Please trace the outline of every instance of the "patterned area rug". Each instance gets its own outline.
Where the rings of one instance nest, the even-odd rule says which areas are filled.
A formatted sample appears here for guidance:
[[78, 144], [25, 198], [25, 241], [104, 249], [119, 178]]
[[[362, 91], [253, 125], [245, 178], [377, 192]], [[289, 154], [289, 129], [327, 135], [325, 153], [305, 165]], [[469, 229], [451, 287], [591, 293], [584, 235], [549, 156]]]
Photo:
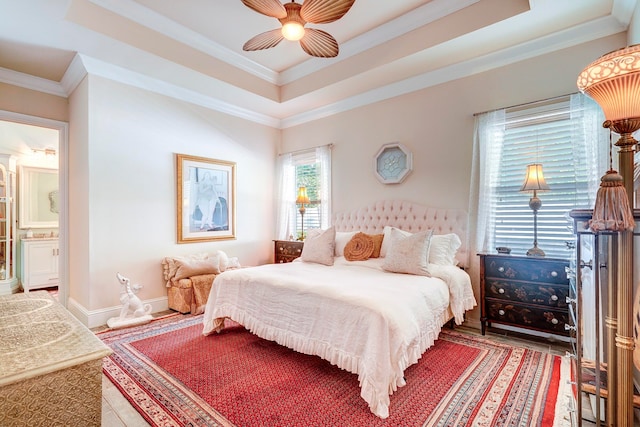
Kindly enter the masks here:
[[218, 335], [202, 337], [202, 316], [171, 315], [142, 326], [98, 333], [98, 337], [113, 349], [114, 354], [104, 360], [103, 371], [148, 422], [155, 426], [412, 426], [569, 426], [567, 407], [570, 395], [568, 360], [541, 352], [499, 344], [484, 338], [444, 329], [435, 345], [424, 353], [420, 361], [406, 370], [407, 385], [391, 395], [390, 416], [385, 421], [372, 414], [361, 397], [357, 377], [314, 356], [304, 355], [259, 338], [232, 322]]

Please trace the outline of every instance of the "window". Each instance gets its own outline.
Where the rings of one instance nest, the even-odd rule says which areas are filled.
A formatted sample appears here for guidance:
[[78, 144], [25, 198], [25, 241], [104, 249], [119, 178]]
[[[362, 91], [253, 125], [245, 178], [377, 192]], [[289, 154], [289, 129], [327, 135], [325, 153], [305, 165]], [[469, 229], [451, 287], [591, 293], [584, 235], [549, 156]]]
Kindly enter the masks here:
[[302, 218], [299, 212], [299, 206], [295, 202], [297, 194], [297, 189], [301, 186], [305, 186], [310, 200], [309, 204], [305, 206], [304, 225], [305, 235], [307, 230], [313, 228], [325, 228], [329, 226], [331, 209], [330, 202], [331, 146], [325, 146], [293, 153], [287, 153], [279, 156], [279, 177], [280, 199], [278, 215], [277, 238], [286, 240], [292, 237], [296, 240], [302, 233]]
[[478, 179], [477, 195], [478, 217], [477, 250], [491, 251], [498, 246], [509, 246], [514, 254], [524, 255], [534, 244], [533, 212], [529, 207], [530, 192], [521, 192], [527, 164], [542, 163], [545, 179], [551, 190], [537, 193], [543, 204], [538, 212], [537, 245], [550, 257], [569, 257], [566, 242], [574, 239], [569, 211], [575, 208], [592, 208], [601, 176], [607, 168], [608, 131], [602, 127], [604, 118], [597, 104], [582, 94], [568, 96], [479, 115], [476, 119], [476, 136], [474, 146], [474, 165], [478, 168], [474, 174]]

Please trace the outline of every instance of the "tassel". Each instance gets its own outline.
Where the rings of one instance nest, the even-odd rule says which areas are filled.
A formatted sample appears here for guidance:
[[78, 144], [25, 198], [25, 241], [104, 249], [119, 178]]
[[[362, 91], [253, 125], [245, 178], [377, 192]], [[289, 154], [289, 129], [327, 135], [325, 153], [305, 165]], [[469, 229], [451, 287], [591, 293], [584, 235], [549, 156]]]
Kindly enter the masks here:
[[597, 193], [595, 205], [592, 218], [589, 222], [589, 227], [593, 232], [606, 231], [617, 231], [632, 230], [635, 226], [633, 215], [629, 205], [627, 192], [624, 186], [623, 178], [615, 169], [610, 169], [601, 179], [601, 183]]

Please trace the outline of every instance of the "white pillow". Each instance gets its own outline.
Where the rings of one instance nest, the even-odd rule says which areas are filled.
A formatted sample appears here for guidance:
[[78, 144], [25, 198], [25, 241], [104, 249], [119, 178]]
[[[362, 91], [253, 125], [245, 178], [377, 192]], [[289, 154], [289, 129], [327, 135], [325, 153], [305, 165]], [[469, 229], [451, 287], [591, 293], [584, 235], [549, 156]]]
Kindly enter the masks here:
[[391, 230], [396, 230], [403, 234], [403, 235], [408, 236], [412, 234], [412, 233], [401, 230], [395, 227], [385, 226], [383, 232], [384, 235], [381, 247], [380, 253], [380, 257], [385, 257], [391, 244], [391, 237], [390, 239]]
[[391, 229], [389, 235], [391, 241], [382, 265], [383, 270], [398, 273], [405, 273], [426, 276], [431, 276], [428, 267], [429, 248], [432, 231], [430, 230], [408, 235], [397, 229]]
[[457, 261], [455, 258], [457, 252], [461, 245], [461, 241], [458, 235], [454, 233], [442, 235], [432, 235], [429, 253], [429, 263], [441, 265], [456, 265]]
[[318, 234], [311, 237], [307, 237], [304, 242], [302, 253], [300, 257], [302, 261], [327, 265], [333, 265], [334, 261], [335, 234], [335, 227], [330, 227], [329, 229], [325, 230]]
[[354, 231], [352, 232], [336, 232], [335, 243], [335, 256], [344, 256], [344, 249], [346, 245], [358, 231]]

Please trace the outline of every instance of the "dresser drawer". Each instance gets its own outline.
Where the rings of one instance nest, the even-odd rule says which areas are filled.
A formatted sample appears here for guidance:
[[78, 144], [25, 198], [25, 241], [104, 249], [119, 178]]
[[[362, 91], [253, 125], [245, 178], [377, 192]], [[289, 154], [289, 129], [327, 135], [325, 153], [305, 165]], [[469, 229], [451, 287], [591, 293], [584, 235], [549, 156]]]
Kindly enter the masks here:
[[530, 259], [526, 260], [507, 257], [500, 257], [494, 256], [488, 257], [485, 261], [485, 276], [502, 279], [555, 284], [568, 284], [567, 275], [565, 269], [568, 265], [568, 261], [539, 259]]
[[567, 310], [554, 310], [522, 304], [516, 304], [487, 298], [486, 303], [486, 311], [487, 321], [494, 321], [505, 324], [509, 324], [514, 326], [528, 328], [540, 331], [544, 331], [560, 335], [568, 336], [569, 332], [565, 330], [565, 324], [569, 324], [569, 316]]
[[276, 240], [274, 247], [274, 263], [286, 263], [291, 262], [297, 258], [301, 256], [302, 251], [304, 243], [300, 241], [294, 241]]
[[542, 283], [535, 283], [515, 282], [490, 278], [487, 278], [485, 285], [485, 294], [487, 298], [499, 299], [517, 303], [532, 304], [549, 307], [567, 309], [567, 298], [569, 291], [568, 285], [557, 285]]

